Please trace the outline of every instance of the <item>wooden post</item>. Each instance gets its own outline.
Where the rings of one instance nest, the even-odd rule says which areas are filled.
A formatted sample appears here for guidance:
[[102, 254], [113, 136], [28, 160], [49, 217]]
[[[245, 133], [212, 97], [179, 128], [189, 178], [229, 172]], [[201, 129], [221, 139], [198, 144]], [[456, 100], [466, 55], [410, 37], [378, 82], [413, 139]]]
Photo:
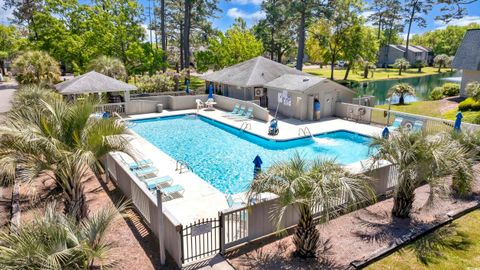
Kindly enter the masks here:
[[156, 196], [157, 194], [157, 205], [158, 225], [158, 235], [159, 241], [160, 259], [161, 265], [165, 265], [165, 258], [166, 260], [164, 241], [164, 222], [162, 206], [162, 195], [161, 191], [157, 189]]

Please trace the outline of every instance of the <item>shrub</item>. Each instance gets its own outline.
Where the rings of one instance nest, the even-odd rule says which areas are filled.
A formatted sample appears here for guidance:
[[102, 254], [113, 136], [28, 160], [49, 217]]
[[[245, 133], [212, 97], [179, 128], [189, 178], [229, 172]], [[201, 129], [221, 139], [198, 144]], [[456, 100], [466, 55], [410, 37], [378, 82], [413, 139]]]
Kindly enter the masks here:
[[430, 92], [429, 96], [430, 100], [439, 100], [443, 98], [444, 96], [444, 89], [441, 87], [436, 87]]
[[172, 91], [175, 84], [173, 76], [167, 73], [158, 73], [152, 76], [144, 75], [137, 78], [137, 82], [136, 84], [140, 93], [163, 92]]
[[52, 57], [48, 53], [41, 51], [28, 51], [18, 56], [18, 57], [13, 60], [12, 65], [12, 70], [16, 77], [16, 79], [19, 83], [24, 85], [31, 84], [47, 85], [52, 84], [60, 80], [60, 70], [58, 62]]
[[466, 87], [467, 95], [475, 100], [480, 100], [480, 84], [478, 81], [475, 81], [468, 83]]
[[460, 86], [459, 84], [451, 83], [447, 83], [442, 86], [443, 88], [443, 94], [446, 96], [455, 96], [459, 95], [460, 90]]
[[480, 111], [480, 102], [475, 101], [473, 98], [468, 98], [459, 103], [458, 109], [461, 111]]

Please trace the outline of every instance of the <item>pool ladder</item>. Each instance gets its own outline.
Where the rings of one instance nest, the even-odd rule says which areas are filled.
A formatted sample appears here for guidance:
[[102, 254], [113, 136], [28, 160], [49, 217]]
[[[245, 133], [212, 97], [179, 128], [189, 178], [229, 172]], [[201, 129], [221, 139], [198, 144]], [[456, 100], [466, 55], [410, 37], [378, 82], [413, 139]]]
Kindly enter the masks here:
[[186, 161], [182, 160], [177, 160], [176, 163], [176, 167], [175, 171], [179, 171], [179, 172], [181, 175], [184, 171], [184, 169], [188, 169], [186, 170], [189, 171], [193, 172], [193, 169]]
[[251, 130], [251, 123], [247, 122], [243, 122], [240, 128], [241, 133], [242, 132], [248, 129], [249, 130]]
[[302, 133], [306, 138], [306, 136], [313, 137], [312, 133], [311, 132], [308, 127], [303, 127], [305, 128], [299, 128], [298, 132], [298, 136], [302, 136]]

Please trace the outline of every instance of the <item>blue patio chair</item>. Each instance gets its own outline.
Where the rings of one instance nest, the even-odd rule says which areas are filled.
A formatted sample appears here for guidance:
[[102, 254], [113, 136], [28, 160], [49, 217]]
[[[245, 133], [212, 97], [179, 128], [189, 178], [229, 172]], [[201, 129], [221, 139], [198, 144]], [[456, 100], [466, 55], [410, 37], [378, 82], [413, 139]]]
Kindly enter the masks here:
[[403, 121], [403, 118], [399, 117], [396, 117], [392, 125], [392, 126], [389, 127], [390, 130], [394, 130], [400, 128]]
[[229, 207], [230, 208], [244, 205], [244, 202], [239, 198], [234, 199], [232, 195], [230, 195], [230, 194], [226, 196], [227, 203]]
[[142, 178], [143, 178], [151, 174], [156, 174], [158, 171], [159, 170], [155, 167], [147, 167], [145, 168], [138, 169], [136, 170], [132, 170], [132, 171], [137, 177]]
[[236, 114], [231, 114], [227, 116], [224, 117], [231, 118], [235, 118], [243, 115], [245, 112], [246, 107], [242, 105], [239, 110], [238, 110]]
[[240, 108], [240, 105], [236, 104], [235, 103], [233, 110], [230, 112], [226, 113], [223, 115], [224, 117], [228, 116], [237, 115]]
[[170, 186], [165, 188], [161, 188], [160, 190], [164, 196], [168, 199], [174, 199], [173, 195], [176, 194], [183, 196], [184, 190], [183, 186], [177, 184], [177, 185]]
[[424, 122], [419, 120], [415, 121], [413, 126], [412, 129], [413, 132], [421, 132], [423, 130], [423, 126]]
[[152, 178], [142, 180], [146, 185], [149, 190], [156, 189], [158, 185], [167, 184], [171, 184], [173, 180], [171, 176], [167, 175], [165, 176], [164, 176]]
[[239, 121], [243, 121], [248, 120], [253, 118], [253, 108], [251, 107], [249, 107], [247, 111], [244, 115], [241, 115], [237, 117], [234, 117], [234, 120]]
[[149, 167], [153, 165], [153, 162], [149, 159], [142, 159], [142, 160], [130, 162], [126, 162], [130, 169], [132, 170], [136, 170], [141, 169], [147, 167]]

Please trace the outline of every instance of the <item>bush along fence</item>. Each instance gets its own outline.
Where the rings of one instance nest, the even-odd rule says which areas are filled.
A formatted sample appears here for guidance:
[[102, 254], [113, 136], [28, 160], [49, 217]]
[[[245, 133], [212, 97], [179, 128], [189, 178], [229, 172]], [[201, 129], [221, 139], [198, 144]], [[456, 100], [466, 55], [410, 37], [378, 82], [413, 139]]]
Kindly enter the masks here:
[[[382, 126], [391, 126], [395, 121], [397, 119], [401, 120], [401, 125], [407, 127], [413, 127], [416, 121], [420, 125], [423, 131], [429, 134], [441, 132], [449, 132], [453, 130], [455, 125], [455, 121], [431, 117], [388, 110], [363, 106], [355, 104], [336, 102], [335, 115], [338, 117], [362, 123], [370, 124], [374, 124]], [[461, 128], [470, 131], [476, 131], [480, 130], [480, 125], [465, 123], [461, 123]]]
[[[163, 264], [166, 251], [179, 267], [206, 259], [217, 254], [223, 254], [228, 251], [233, 250], [247, 243], [278, 233], [277, 227], [269, 219], [271, 207], [276, 203], [276, 197], [260, 198], [250, 204], [223, 210], [219, 212], [217, 217], [201, 219], [189, 224], [182, 224], [176, 219], [174, 214], [162, 207], [161, 193], [152, 194], [141, 181], [136, 178], [118, 156], [114, 153], [109, 155], [103, 162], [109, 177], [124, 194], [131, 199], [133, 205], [159, 240], [160, 257]], [[381, 164], [372, 169], [360, 169], [359, 173], [364, 172], [373, 178], [372, 185], [378, 196], [390, 194], [393, 190], [397, 182], [397, 171], [395, 167], [389, 164]], [[291, 228], [298, 223], [299, 215], [294, 207], [289, 207], [282, 221], [282, 228]], [[336, 202], [335, 209], [346, 209], [345, 200], [341, 199]], [[314, 212], [317, 220], [321, 217], [322, 209], [315, 208]]]

